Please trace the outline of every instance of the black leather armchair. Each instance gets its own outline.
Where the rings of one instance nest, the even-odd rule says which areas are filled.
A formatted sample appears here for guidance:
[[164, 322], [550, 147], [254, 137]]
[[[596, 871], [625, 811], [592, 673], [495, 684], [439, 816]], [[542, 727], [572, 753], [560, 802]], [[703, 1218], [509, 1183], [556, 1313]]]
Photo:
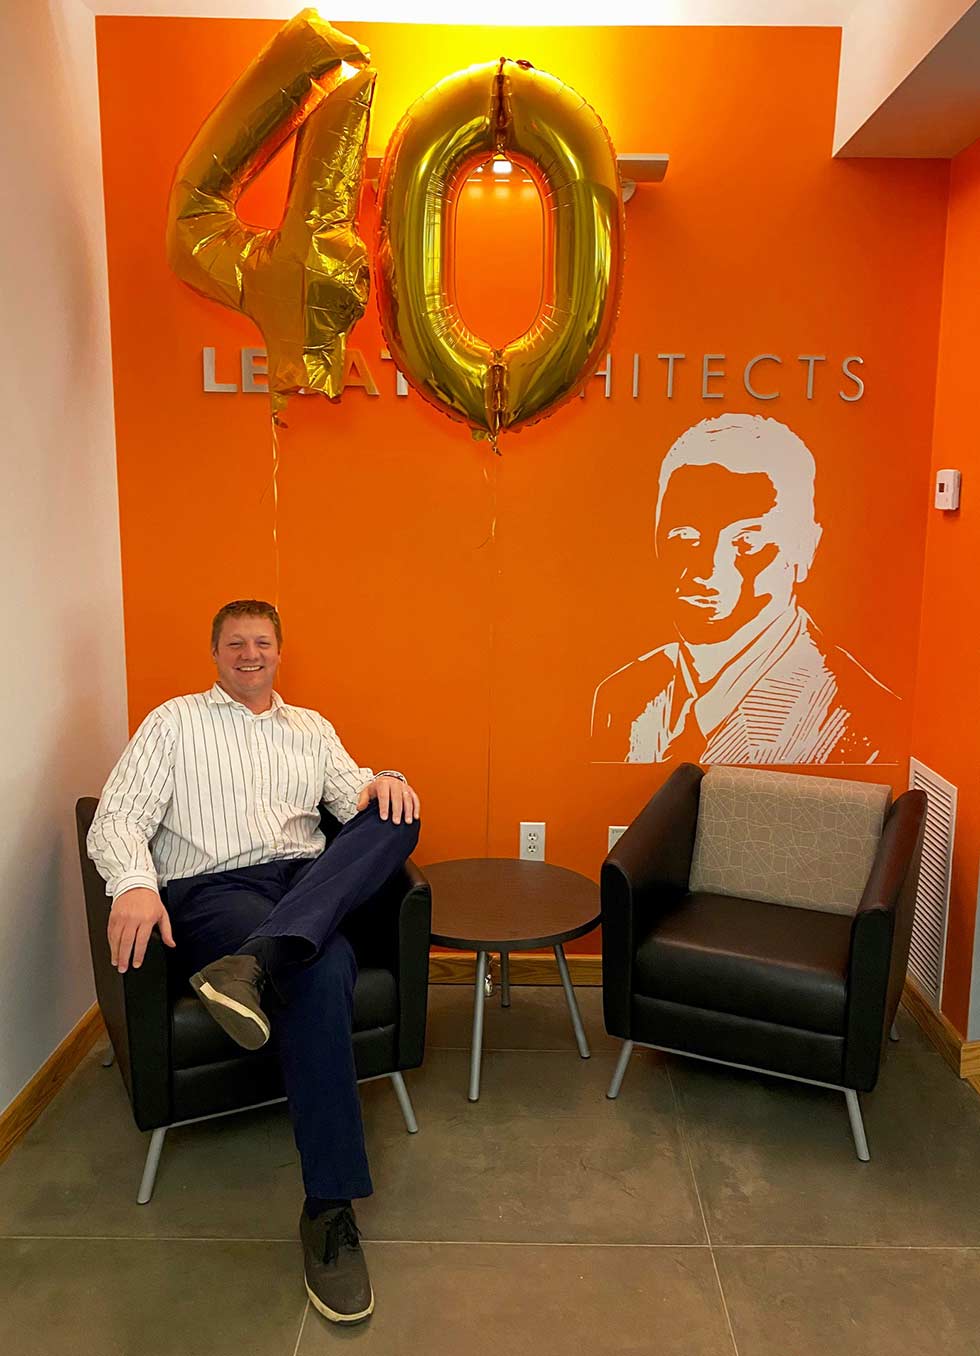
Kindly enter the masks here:
[[[91, 952], [99, 1005], [140, 1130], [153, 1131], [137, 1199], [141, 1204], [149, 1202], [167, 1128], [257, 1106], [285, 1097], [277, 1059], [270, 1047], [252, 1053], [242, 1050], [211, 1020], [172, 960], [172, 954], [154, 931], [141, 968], [121, 975], [111, 965], [106, 933], [110, 904], [103, 881], [86, 854], [85, 840], [98, 803], [93, 797], [77, 801], [76, 819]], [[345, 926], [360, 968], [354, 994], [353, 1043], [358, 1079], [391, 1078], [409, 1133], [418, 1129], [402, 1071], [418, 1067], [423, 1059], [426, 1019], [431, 900], [428, 883], [410, 860], [384, 887], [368, 907], [351, 917]], [[325, 810], [320, 817], [329, 841], [338, 828]]]
[[617, 1097], [635, 1043], [830, 1087], [845, 1093], [858, 1158], [869, 1159], [858, 1094], [873, 1089], [902, 994], [910, 945], [926, 800], [922, 791], [904, 792], [890, 805], [870, 875], [854, 916], [689, 890], [703, 772], [697, 766], [682, 764], [651, 799], [606, 858], [601, 871], [604, 1017], [607, 1031], [625, 1041], [607, 1096]]

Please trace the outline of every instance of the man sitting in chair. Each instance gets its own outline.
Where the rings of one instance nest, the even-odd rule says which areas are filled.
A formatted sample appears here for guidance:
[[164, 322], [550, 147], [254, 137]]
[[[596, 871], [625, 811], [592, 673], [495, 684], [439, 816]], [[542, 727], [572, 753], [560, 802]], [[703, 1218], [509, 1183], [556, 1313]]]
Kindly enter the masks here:
[[[113, 964], [121, 973], [141, 965], [154, 926], [176, 954], [208, 1012], [238, 1044], [250, 1050], [265, 1045], [274, 1029], [307, 1195], [300, 1223], [307, 1291], [317, 1310], [335, 1322], [355, 1323], [373, 1312], [374, 1298], [350, 1202], [372, 1194], [350, 1034], [356, 965], [351, 946], [339, 929], [346, 915], [373, 896], [410, 855], [418, 839], [419, 799], [400, 772], [357, 767], [328, 722], [316, 712], [286, 704], [273, 688], [282, 645], [280, 618], [271, 604], [249, 599], [226, 604], [214, 618], [210, 643], [218, 679], [210, 691], [169, 700], [148, 714], [109, 777], [88, 837], [88, 851], [113, 897], [107, 933]], [[319, 825], [321, 801], [344, 826], [327, 848]]]
[[756, 415], [726, 414], [689, 428], [670, 448], [660, 469], [655, 531], [656, 551], [669, 583], [676, 639], [639, 657], [604, 679], [594, 693], [591, 731], [594, 760], [640, 763], [678, 761], [753, 765], [893, 762], [897, 698], [844, 650], [829, 643], [797, 601], [797, 589], [809, 573], [822, 531], [814, 516], [814, 459], [805, 444], [783, 423]]

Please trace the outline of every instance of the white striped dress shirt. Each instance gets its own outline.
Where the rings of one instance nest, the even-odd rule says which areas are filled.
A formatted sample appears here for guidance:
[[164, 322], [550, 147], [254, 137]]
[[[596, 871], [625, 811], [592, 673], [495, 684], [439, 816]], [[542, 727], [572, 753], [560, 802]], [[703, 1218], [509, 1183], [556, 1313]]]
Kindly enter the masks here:
[[326, 843], [318, 825], [321, 800], [341, 823], [354, 817], [359, 791], [375, 776], [370, 768], [359, 768], [343, 747], [332, 725], [316, 712], [287, 704], [274, 692], [270, 709], [256, 716], [217, 685], [207, 692], [174, 698], [153, 710], [139, 727], [107, 781], [87, 841], [88, 852], [113, 898], [134, 887], [160, 888], [172, 880], [278, 860], [315, 857]]

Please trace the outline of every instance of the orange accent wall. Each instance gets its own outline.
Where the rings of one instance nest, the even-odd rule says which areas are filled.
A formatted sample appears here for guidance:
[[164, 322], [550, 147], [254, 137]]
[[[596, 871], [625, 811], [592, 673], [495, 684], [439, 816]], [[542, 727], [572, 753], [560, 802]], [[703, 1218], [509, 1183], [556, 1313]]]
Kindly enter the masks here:
[[[697, 420], [735, 409], [782, 419], [809, 444], [817, 460], [817, 515], [825, 535], [800, 599], [825, 630], [901, 697], [896, 765], [843, 772], [905, 786], [917, 646], [949, 167], [941, 162], [833, 161], [831, 153], [840, 34], [830, 29], [487, 29], [355, 24], [347, 29], [370, 46], [379, 72], [370, 147], [377, 154], [409, 102], [448, 72], [507, 53], [558, 74], [598, 108], [619, 150], [670, 152], [665, 183], [639, 189], [627, 209], [626, 283], [613, 349], [612, 397], [594, 380], [585, 398], [505, 442], [499, 459], [413, 395], [398, 398], [372, 303], [352, 342], [367, 358], [382, 394], [350, 389], [340, 404], [294, 399], [281, 437], [278, 495], [279, 597], [288, 639], [280, 686], [288, 699], [324, 710], [360, 761], [405, 768], [426, 801], [420, 861], [466, 855], [517, 855], [519, 820], [546, 820], [549, 860], [597, 875], [609, 824], [627, 823], [665, 777], [661, 766], [592, 764], [588, 738], [593, 688], [610, 671], [671, 638], [652, 548], [658, 466], [671, 442]], [[274, 595], [272, 456], [267, 402], [262, 396], [201, 393], [201, 346], [217, 347], [220, 380], [232, 380], [239, 347], [262, 343], [248, 322], [199, 298], [169, 274], [162, 245], [168, 185], [179, 156], [214, 103], [277, 28], [268, 22], [101, 17], [97, 19], [131, 722], [168, 696], [209, 684], [208, 619], [227, 598]], [[467, 206], [460, 245], [466, 317], [486, 329], [519, 325], [538, 278], [526, 244], [541, 227], [529, 211], [502, 238], [499, 214]], [[742, 366], [757, 353], [782, 355], [780, 399], [758, 404], [741, 387]], [[251, 219], [274, 222], [288, 166], [277, 162], [248, 196]], [[700, 398], [701, 354], [728, 354], [724, 400]], [[840, 362], [861, 353], [867, 395], [855, 405], [840, 400]], [[666, 399], [663, 352], [686, 352], [673, 400]], [[798, 354], [825, 354], [810, 402]], [[362, 235], [373, 234], [373, 194], [363, 192]], [[632, 398], [632, 354], [640, 353], [640, 397]]]
[[973, 595], [980, 577], [980, 452], [976, 421], [980, 325], [980, 140], [952, 161], [932, 461], [932, 469], [959, 468], [963, 474], [960, 510], [953, 512], [929, 511], [924, 574], [921, 632], [914, 710], [913, 754], [958, 787], [957, 815], [942, 1009], [962, 1035], [967, 1033], [977, 903], [980, 848], [980, 642], [973, 618]]

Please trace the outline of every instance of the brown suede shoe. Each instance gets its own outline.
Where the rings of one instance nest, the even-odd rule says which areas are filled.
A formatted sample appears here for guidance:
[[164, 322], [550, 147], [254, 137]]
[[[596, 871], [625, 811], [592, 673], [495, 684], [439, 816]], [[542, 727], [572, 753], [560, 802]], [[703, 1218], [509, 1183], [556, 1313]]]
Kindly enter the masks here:
[[259, 1049], [269, 1040], [271, 1027], [261, 1004], [261, 995], [265, 980], [265, 973], [255, 956], [231, 954], [215, 961], [192, 976], [190, 983], [212, 1017], [236, 1043], [248, 1050]]
[[314, 1307], [330, 1321], [340, 1324], [355, 1324], [368, 1318], [374, 1309], [374, 1295], [362, 1249], [353, 1211], [349, 1206], [325, 1211], [314, 1220], [310, 1219], [304, 1207], [300, 1222], [300, 1235], [304, 1250], [304, 1268], [307, 1293]]

